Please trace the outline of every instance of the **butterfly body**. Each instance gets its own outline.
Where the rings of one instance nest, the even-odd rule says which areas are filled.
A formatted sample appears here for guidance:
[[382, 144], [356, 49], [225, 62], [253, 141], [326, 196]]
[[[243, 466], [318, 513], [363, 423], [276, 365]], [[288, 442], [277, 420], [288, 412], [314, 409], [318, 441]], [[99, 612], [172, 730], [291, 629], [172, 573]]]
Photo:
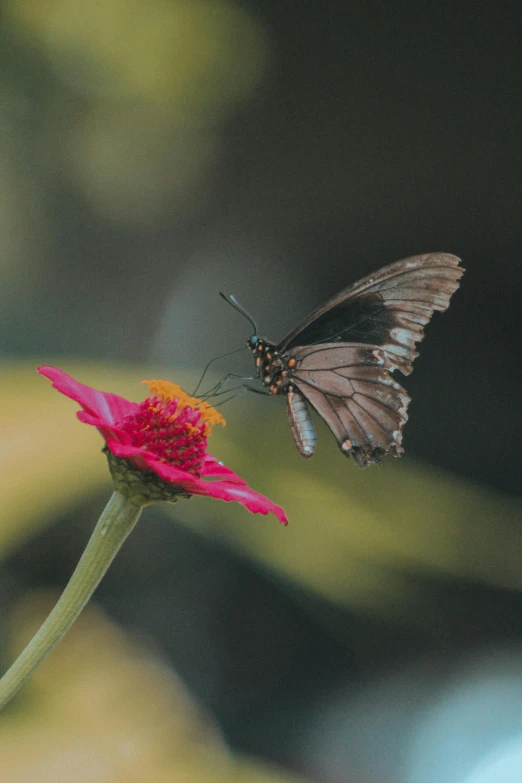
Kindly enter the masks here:
[[275, 394], [281, 393], [287, 390], [291, 382], [288, 364], [288, 355], [283, 355], [278, 352], [275, 344], [270, 342], [263, 338], [256, 336], [252, 336], [247, 343], [253, 353], [256, 366], [256, 377], [261, 379], [264, 386], [269, 388], [270, 393]]
[[392, 374], [396, 369], [405, 375], [411, 374], [413, 361], [418, 355], [414, 347], [424, 336], [423, 328], [435, 311], [445, 310], [463, 272], [456, 257], [448, 254], [434, 253], [408, 258], [385, 267], [342, 291], [312, 313], [277, 345], [253, 334], [246, 343], [254, 355], [257, 376], [272, 395], [283, 394], [287, 397], [289, 422], [295, 443], [303, 457], [312, 456], [315, 446], [315, 433], [308, 407], [308, 403], [322, 416], [334, 434], [343, 453], [354, 458], [359, 468], [381, 462], [388, 452], [397, 457], [402, 453], [402, 434], [410, 398]]
[[252, 336], [247, 342], [248, 347], [253, 351], [256, 367], [256, 376], [262, 380], [264, 386], [268, 388], [270, 394], [283, 394], [287, 396], [290, 425], [294, 440], [301, 454], [305, 457], [313, 456], [316, 441], [315, 430], [305, 399], [295, 386], [294, 379], [294, 370], [297, 364], [297, 360], [286, 353], [282, 354], [278, 352], [275, 344], [257, 336]]

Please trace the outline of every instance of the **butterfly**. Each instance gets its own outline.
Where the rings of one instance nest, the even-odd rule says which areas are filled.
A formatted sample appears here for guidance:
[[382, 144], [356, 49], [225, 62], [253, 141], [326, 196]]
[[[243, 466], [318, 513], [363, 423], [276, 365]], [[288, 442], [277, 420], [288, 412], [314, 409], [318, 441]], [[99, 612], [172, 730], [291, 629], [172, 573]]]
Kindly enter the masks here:
[[277, 345], [255, 334], [246, 342], [255, 357], [256, 374], [271, 395], [286, 395], [290, 427], [295, 443], [302, 456], [311, 457], [315, 450], [316, 436], [308, 405], [322, 417], [334, 435], [342, 452], [353, 457], [360, 469], [381, 462], [388, 453], [398, 457], [403, 452], [402, 438], [410, 397], [392, 374], [396, 370], [406, 376], [412, 372], [412, 362], [418, 355], [414, 346], [424, 338], [424, 328], [435, 311], [445, 311], [464, 271], [458, 257], [443, 253], [431, 253], [406, 258], [383, 268], [346, 288], [314, 311]]

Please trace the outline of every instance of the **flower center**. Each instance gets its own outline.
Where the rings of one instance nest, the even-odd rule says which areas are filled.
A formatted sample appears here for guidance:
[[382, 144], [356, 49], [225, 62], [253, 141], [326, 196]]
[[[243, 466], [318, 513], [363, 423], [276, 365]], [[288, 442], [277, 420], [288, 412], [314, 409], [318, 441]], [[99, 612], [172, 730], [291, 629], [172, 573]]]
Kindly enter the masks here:
[[199, 477], [207, 449], [207, 438], [216, 423], [225, 424], [223, 417], [208, 403], [185, 393], [179, 386], [168, 381], [143, 381], [149, 387], [151, 395], [139, 404], [138, 410], [124, 419], [122, 426], [131, 437], [132, 443], [154, 454], [157, 459], [191, 473]]

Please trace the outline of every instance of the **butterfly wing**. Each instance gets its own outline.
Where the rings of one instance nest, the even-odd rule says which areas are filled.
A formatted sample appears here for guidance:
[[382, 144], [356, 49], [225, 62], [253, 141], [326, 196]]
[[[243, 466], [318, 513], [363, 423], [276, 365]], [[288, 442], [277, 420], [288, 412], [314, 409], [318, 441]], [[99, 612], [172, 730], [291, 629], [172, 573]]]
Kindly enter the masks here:
[[296, 348], [291, 354], [296, 360], [295, 373], [292, 382], [306, 399], [327, 423], [344, 453], [353, 457], [360, 468], [380, 462], [389, 451], [397, 457], [402, 453], [402, 429], [407, 419], [407, 409], [410, 399], [404, 389], [393, 378], [390, 373], [392, 366], [383, 350], [360, 344], [342, 345], [338, 343], [327, 343], [320, 345]]
[[[323, 418], [331, 429], [344, 453], [353, 456], [360, 468], [382, 461], [387, 452], [399, 456], [402, 452], [402, 430], [407, 420], [408, 394], [390, 375], [396, 369], [406, 375], [412, 372], [412, 363], [416, 356], [415, 345], [423, 339], [425, 326], [435, 311], [445, 311], [464, 271], [459, 265], [459, 259], [453, 255], [436, 253], [407, 258], [383, 268], [342, 291], [316, 310], [290, 333], [275, 349], [292, 361], [292, 384]], [[288, 406], [295, 441], [302, 452], [300, 442], [306, 433], [300, 431], [300, 422], [292, 417], [292, 405]], [[300, 414], [304, 423], [304, 414], [300, 405]]]
[[450, 298], [458, 286], [463, 270], [459, 265], [460, 259], [450, 254], [432, 253], [407, 258], [390, 265], [366, 277], [345, 289], [316, 310], [290, 333], [277, 347], [277, 351], [293, 357], [296, 347], [329, 343], [353, 343], [369, 345], [383, 349], [387, 358], [387, 368], [391, 371], [397, 369], [406, 375], [412, 371], [412, 363], [418, 354], [415, 350], [415, 344], [423, 339], [424, 332], [423, 328], [435, 311], [443, 311], [448, 307]]

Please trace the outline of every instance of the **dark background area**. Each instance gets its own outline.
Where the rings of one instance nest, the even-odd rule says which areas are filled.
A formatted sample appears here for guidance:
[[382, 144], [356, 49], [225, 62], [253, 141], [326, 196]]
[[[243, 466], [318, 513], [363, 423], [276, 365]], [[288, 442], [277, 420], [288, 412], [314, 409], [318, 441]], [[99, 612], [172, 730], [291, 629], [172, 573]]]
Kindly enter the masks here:
[[[3, 193], [0, 218], [2, 352], [9, 359], [60, 356], [141, 364], [149, 362], [199, 372], [210, 358], [239, 346], [249, 335], [249, 326], [217, 297], [218, 290], [234, 293], [258, 321], [262, 334], [277, 340], [314, 306], [369, 271], [408, 255], [439, 250], [460, 255], [467, 271], [447, 313], [434, 319], [406, 387], [413, 398], [404, 442], [409, 455], [498, 493], [511, 508], [520, 492], [520, 443], [521, 135], [520, 3], [337, 3], [313, 2], [243, 3], [220, 41], [232, 65], [185, 75], [185, 90], [154, 100], [151, 95], [107, 89], [96, 69], [96, 51], [84, 46], [75, 26], [67, 47], [46, 18], [5, 4], [0, 48]], [[421, 580], [434, 616], [423, 625], [345, 609], [286, 582], [238, 553], [168, 521], [158, 508], [133, 536], [100, 589], [98, 600], [118, 623], [153, 638], [199, 699], [212, 710], [232, 747], [274, 759], [319, 780], [352, 783], [475, 783], [462, 766], [428, 775], [421, 763], [403, 766], [400, 736], [415, 734], [417, 717], [455, 677], [456, 662], [491, 653], [493, 670], [506, 674], [491, 650], [507, 649], [520, 656], [521, 594], [475, 580], [403, 573], [404, 579]], [[59, 523], [24, 544], [5, 564], [2, 581], [7, 604], [32, 586], [65, 584], [103, 497], [83, 498]], [[286, 428], [284, 411], [276, 399], [253, 401], [268, 427]], [[245, 449], [266, 453], [230, 403], [226, 410]], [[506, 706], [492, 700], [508, 737], [522, 732]], [[222, 370], [251, 371], [248, 357], [221, 362]], [[186, 46], [208, 51], [196, 24]], [[434, 738], [443, 735], [443, 718], [432, 726]], [[71, 518], [78, 526], [78, 540], [71, 544]], [[296, 457], [293, 469], [314, 470]], [[356, 468], [346, 464], [347, 483]]]

